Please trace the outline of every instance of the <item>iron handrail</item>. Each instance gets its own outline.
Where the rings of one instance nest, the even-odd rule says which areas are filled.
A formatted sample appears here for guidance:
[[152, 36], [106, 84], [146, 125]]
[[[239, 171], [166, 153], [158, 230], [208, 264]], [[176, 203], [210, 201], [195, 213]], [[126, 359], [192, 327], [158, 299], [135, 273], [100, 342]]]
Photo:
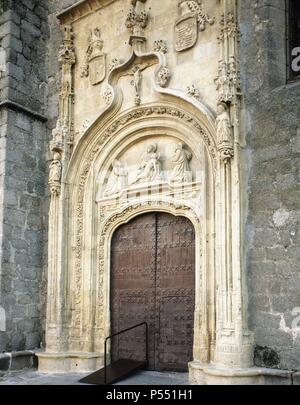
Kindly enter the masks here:
[[[148, 337], [148, 324], [147, 322], [143, 322], [141, 323], [136, 325], [118, 332], [110, 336], [105, 339], [104, 348], [104, 383], [106, 386], [107, 382], [107, 342], [113, 338], [127, 332], [142, 326], [145, 326], [146, 336], [145, 344], [146, 356], [146, 363], [148, 363], [149, 359]], [[112, 357], [111, 358], [111, 363], [112, 361]], [[111, 355], [112, 356], [112, 352]]]

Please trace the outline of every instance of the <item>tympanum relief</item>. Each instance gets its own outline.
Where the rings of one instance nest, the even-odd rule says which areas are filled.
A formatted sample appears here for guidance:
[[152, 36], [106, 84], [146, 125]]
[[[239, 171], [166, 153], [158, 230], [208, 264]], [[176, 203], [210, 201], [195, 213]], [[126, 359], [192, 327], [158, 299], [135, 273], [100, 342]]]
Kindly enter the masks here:
[[188, 146], [182, 142], [175, 138], [166, 136], [161, 138], [157, 137], [134, 145], [125, 152], [118, 155], [113, 161], [107, 173], [101, 172], [98, 177], [98, 185], [97, 202], [101, 204], [102, 202], [105, 210], [113, 209], [117, 205], [123, 205], [134, 200], [154, 198], [157, 200], [161, 197], [179, 201], [186, 199], [193, 201], [197, 204], [200, 202], [199, 193], [202, 187], [202, 178], [203, 164], [196, 159]]

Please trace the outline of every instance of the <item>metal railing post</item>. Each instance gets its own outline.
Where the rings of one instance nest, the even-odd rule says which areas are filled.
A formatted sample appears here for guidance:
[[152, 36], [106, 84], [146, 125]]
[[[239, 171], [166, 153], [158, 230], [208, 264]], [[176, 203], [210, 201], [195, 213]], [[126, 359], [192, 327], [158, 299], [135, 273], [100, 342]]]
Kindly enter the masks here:
[[[107, 342], [113, 338], [129, 331], [137, 328], [143, 326], [145, 326], [146, 338], [145, 346], [146, 354], [146, 361], [148, 366], [149, 358], [149, 354], [148, 333], [148, 324], [147, 322], [143, 322], [141, 323], [136, 325], [118, 332], [110, 336], [105, 339], [104, 348], [104, 384], [107, 385]], [[112, 362], [112, 352], [110, 352], [111, 364]]]

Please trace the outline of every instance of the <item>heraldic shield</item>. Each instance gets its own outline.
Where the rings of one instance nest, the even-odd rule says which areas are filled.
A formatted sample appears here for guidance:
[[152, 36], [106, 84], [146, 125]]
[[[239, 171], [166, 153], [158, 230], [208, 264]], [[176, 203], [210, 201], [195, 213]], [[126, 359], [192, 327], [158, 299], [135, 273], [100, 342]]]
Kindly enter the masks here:
[[92, 57], [89, 61], [89, 72], [91, 85], [96, 85], [100, 83], [105, 79], [106, 73], [106, 55], [107, 54], [104, 53], [100, 54], [96, 55], [98, 56]]
[[183, 51], [192, 47], [196, 44], [198, 37], [198, 25], [197, 18], [198, 17], [191, 13], [186, 15], [178, 20], [175, 25], [175, 48], [177, 52]]

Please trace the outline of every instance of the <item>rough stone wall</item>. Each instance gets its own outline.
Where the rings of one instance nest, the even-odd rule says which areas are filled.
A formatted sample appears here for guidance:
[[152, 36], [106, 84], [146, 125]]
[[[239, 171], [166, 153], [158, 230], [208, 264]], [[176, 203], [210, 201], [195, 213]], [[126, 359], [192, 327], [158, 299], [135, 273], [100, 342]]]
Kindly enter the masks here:
[[299, 321], [297, 335], [297, 316], [300, 312], [300, 269], [299, 265], [300, 253], [300, 232], [299, 228], [300, 216], [300, 132], [299, 115], [300, 81], [286, 85], [286, 29], [285, 2], [281, 0], [244, 0], [240, 2], [241, 48], [242, 75], [245, 99], [245, 115], [248, 175], [248, 209], [246, 246], [247, 250], [247, 264], [250, 299], [250, 327], [255, 333], [255, 365], [287, 369], [300, 369], [300, 346]]
[[0, 82], [0, 98], [0, 154], [1, 214], [3, 219], [0, 235], [0, 304], [6, 311], [6, 331], [0, 331], [0, 352], [38, 348], [42, 339], [41, 316], [41, 297], [43, 273], [43, 238], [44, 232], [43, 212], [45, 189], [45, 142], [47, 138], [46, 127], [42, 115], [45, 109], [46, 85], [46, 70], [45, 62], [47, 31], [47, 1], [27, 0], [12, 1], [0, 0], [0, 42], [4, 58], [3, 67]]

